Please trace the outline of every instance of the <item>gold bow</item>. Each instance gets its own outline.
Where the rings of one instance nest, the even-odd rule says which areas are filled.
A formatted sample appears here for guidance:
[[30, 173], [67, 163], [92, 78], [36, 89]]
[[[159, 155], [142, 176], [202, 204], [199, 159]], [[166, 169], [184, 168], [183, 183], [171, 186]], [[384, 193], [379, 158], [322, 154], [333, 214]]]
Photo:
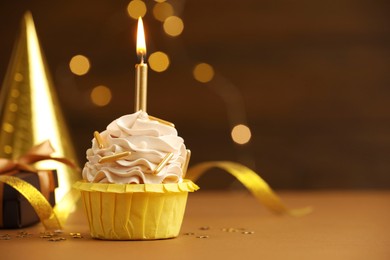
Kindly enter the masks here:
[[65, 158], [55, 157], [51, 156], [55, 151], [51, 144], [49, 140], [43, 142], [32, 147], [28, 152], [17, 159], [13, 160], [5, 158], [0, 158], [0, 174], [8, 173], [16, 170], [19, 171], [38, 172], [35, 168], [30, 165], [39, 161], [46, 160], [55, 160], [65, 164], [73, 168], [76, 168], [76, 165], [71, 161]]
[[76, 164], [65, 158], [54, 157], [50, 155], [55, 151], [50, 142], [47, 140], [34, 146], [25, 154], [15, 160], [0, 158], [0, 224], [2, 224], [2, 201], [1, 196], [3, 193], [3, 183], [7, 184], [15, 189], [25, 197], [35, 210], [42, 223], [47, 230], [56, 230], [61, 229], [61, 225], [49, 202], [47, 200], [44, 195], [33, 186], [27, 182], [19, 178], [11, 176], [19, 172], [25, 171], [39, 174], [39, 171], [29, 164], [44, 160], [55, 160], [77, 169]]

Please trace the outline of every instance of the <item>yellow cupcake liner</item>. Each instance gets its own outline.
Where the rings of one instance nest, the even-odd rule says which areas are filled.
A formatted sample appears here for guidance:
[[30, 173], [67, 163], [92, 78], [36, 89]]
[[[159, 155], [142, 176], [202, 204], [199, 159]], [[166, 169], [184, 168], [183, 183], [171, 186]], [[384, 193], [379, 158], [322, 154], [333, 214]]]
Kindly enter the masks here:
[[197, 185], [187, 179], [181, 183], [173, 184], [113, 184], [91, 183], [80, 181], [76, 182], [73, 187], [81, 191], [82, 198], [85, 208], [89, 224], [91, 236], [95, 238], [109, 240], [144, 240], [163, 239], [177, 237], [179, 234], [185, 210], [188, 193], [200, 189]]

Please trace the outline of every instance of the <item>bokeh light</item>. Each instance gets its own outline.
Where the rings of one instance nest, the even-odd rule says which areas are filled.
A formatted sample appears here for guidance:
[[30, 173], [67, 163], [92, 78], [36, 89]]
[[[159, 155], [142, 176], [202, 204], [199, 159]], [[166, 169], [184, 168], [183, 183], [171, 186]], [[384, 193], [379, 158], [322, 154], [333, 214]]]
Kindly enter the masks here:
[[196, 80], [203, 83], [206, 83], [212, 80], [214, 76], [214, 70], [212, 66], [206, 63], [200, 63], [196, 65], [193, 70], [193, 75]]
[[109, 104], [112, 98], [111, 90], [108, 87], [100, 85], [93, 88], [93, 89], [91, 92], [90, 96], [92, 103], [98, 106], [105, 106]]
[[133, 0], [131, 1], [130, 1], [127, 7], [127, 12], [130, 17], [134, 19], [138, 19], [140, 17], [144, 17], [145, 13], [146, 15], [147, 9], [146, 5], [143, 1], [139, 0]]
[[160, 3], [162, 3], [166, 1], [167, 0], [155, 0], [155, 2]]
[[166, 2], [161, 2], [163, 3], [157, 3], [153, 8], [153, 15], [156, 20], [163, 22], [169, 17], [173, 15], [174, 14], [174, 10], [171, 4], [170, 4]]
[[90, 67], [90, 63], [88, 58], [82, 55], [77, 55], [73, 57], [72, 58], [69, 63], [70, 70], [75, 74], [80, 76], [83, 75], [84, 75], [89, 71]]
[[251, 132], [249, 127], [240, 123], [233, 128], [231, 132], [231, 136], [234, 142], [238, 144], [245, 144], [249, 142], [251, 138]]
[[183, 32], [184, 26], [182, 19], [176, 16], [171, 16], [167, 18], [166, 18], [163, 24], [163, 28], [165, 33], [169, 35], [174, 37], [179, 35]]
[[169, 66], [170, 62], [168, 55], [163, 52], [159, 51], [151, 54], [148, 59], [148, 62], [152, 70], [156, 71], [157, 72], [162, 72], [166, 70]]

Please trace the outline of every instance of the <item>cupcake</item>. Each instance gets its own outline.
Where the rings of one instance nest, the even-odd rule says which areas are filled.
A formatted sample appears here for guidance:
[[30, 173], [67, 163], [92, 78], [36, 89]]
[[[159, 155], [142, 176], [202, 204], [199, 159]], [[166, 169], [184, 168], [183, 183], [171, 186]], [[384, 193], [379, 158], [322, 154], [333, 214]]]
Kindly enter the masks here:
[[83, 180], [75, 183], [74, 187], [81, 191], [82, 197], [89, 223], [91, 236], [98, 239], [117, 240], [142, 240], [161, 239], [177, 237], [180, 231], [185, 209], [188, 193], [198, 190], [198, 186], [184, 178], [188, 165], [190, 151], [186, 149], [183, 138], [179, 137], [173, 124], [160, 119], [149, 116], [146, 112], [140, 111], [135, 113], [123, 116], [115, 120], [107, 126], [106, 130], [100, 133], [95, 132], [91, 148], [86, 151], [87, 161], [82, 171]]

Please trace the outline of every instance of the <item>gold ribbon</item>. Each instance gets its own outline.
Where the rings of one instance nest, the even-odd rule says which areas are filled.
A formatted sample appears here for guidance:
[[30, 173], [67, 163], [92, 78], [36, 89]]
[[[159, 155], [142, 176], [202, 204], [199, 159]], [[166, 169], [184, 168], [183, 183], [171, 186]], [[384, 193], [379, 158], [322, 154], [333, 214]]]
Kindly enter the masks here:
[[46, 230], [61, 230], [61, 225], [49, 202], [46, 199], [35, 187], [17, 177], [9, 176], [3, 175], [5, 176], [0, 176], [0, 182], [8, 184], [19, 192], [27, 199], [34, 209]]
[[[28, 172], [37, 173], [39, 177], [45, 176], [43, 174], [29, 164], [44, 160], [55, 160], [63, 163], [73, 168], [77, 168], [75, 164], [69, 160], [65, 158], [52, 157], [51, 154], [55, 151], [48, 140], [34, 146], [25, 154], [15, 160], [0, 158], [0, 225], [2, 225], [2, 205], [3, 183], [5, 183], [15, 189], [23, 195], [33, 207], [44, 226], [48, 230], [62, 229], [60, 223], [52, 207], [43, 194], [48, 195], [49, 186], [43, 185], [43, 191], [42, 193], [34, 187], [30, 184], [16, 177], [10, 176], [16, 173], [25, 171]], [[62, 205], [62, 210], [59, 210], [63, 216], [67, 216]], [[40, 182], [47, 182], [47, 180], [41, 180], [46, 177], [40, 179]]]
[[206, 172], [212, 168], [218, 168], [222, 169], [226, 171], [232, 175], [246, 187], [255, 197], [257, 199], [270, 210], [275, 213], [280, 214], [287, 214], [293, 216], [302, 216], [308, 214], [313, 210], [309, 207], [298, 209], [289, 209], [285, 206], [281, 200], [261, 177], [249, 168], [237, 163], [226, 161], [212, 161], [198, 164], [190, 168], [187, 173], [186, 178], [195, 181], [202, 175]]

